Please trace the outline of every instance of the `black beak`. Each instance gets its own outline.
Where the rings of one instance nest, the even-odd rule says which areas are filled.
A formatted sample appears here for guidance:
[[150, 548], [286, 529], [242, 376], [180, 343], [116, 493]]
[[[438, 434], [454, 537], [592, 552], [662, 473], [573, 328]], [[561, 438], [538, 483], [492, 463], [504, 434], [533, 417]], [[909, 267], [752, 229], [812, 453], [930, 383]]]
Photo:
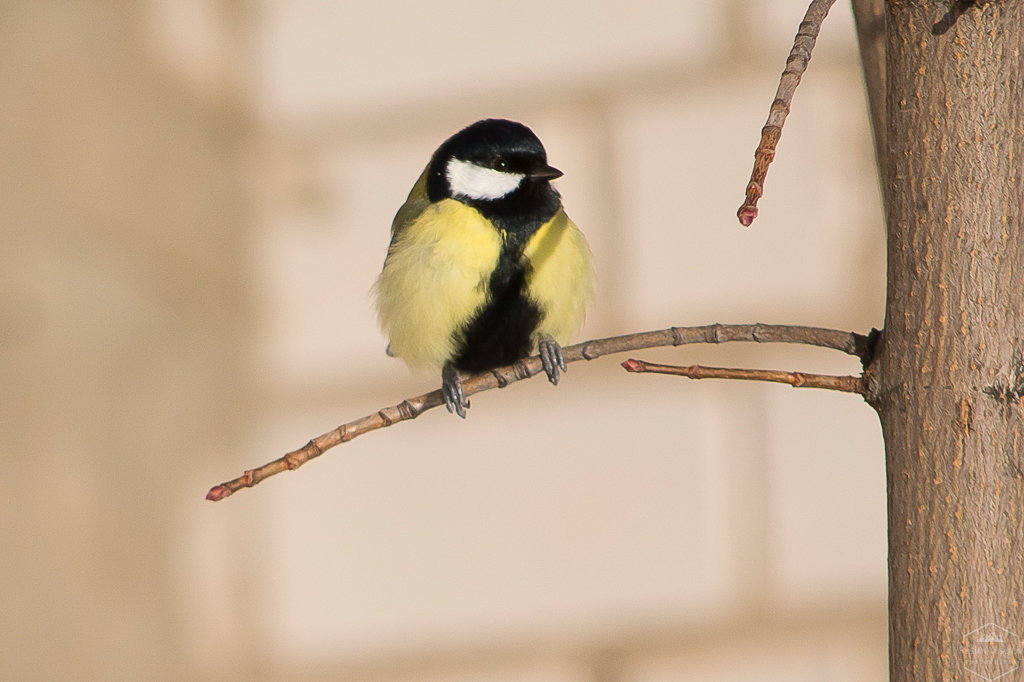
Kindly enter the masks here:
[[529, 178], [537, 180], [552, 180], [563, 176], [563, 172], [555, 168], [544, 164], [532, 170], [527, 174]]

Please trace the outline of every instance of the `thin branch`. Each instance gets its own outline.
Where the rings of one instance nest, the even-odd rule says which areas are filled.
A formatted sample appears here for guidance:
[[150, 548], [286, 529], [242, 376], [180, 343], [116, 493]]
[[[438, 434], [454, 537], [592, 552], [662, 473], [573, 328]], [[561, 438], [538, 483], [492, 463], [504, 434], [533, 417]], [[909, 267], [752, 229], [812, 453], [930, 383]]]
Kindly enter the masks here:
[[763, 128], [760, 141], [754, 155], [755, 159], [751, 177], [746, 189], [745, 201], [736, 213], [742, 226], [750, 226], [758, 214], [757, 203], [763, 192], [763, 187], [768, 168], [774, 158], [775, 150], [782, 133], [782, 128], [789, 113], [793, 95], [809, 62], [822, 23], [835, 0], [812, 0], [800, 25], [779, 84], [775, 98], [771, 106], [766, 124]]
[[862, 376], [842, 376], [772, 370], [712, 367], [699, 365], [681, 366], [657, 364], [635, 359], [629, 359], [620, 364], [630, 373], [654, 373], [681, 376], [693, 379], [703, 379], [710, 378], [761, 381], [783, 383], [796, 387], [818, 388], [859, 394], [863, 396], [866, 392], [865, 381]]
[[[755, 342], [798, 343], [833, 349], [861, 358], [862, 362], [869, 357], [871, 346], [870, 337], [850, 332], [813, 327], [755, 324], [732, 325], [713, 324], [693, 327], [678, 327], [587, 341], [562, 349], [566, 363], [584, 360], [592, 360], [605, 355], [657, 347], [708, 343], [713, 344], [738, 341]], [[207, 495], [208, 500], [219, 501], [243, 488], [250, 487], [275, 474], [297, 468], [335, 446], [372, 431], [415, 418], [426, 411], [443, 404], [442, 391], [436, 390], [406, 400], [340, 426], [311, 440], [304, 446], [264, 465], [244, 472], [241, 476], [211, 488]], [[507, 385], [540, 373], [542, 369], [540, 358], [533, 356], [511, 365], [467, 378], [462, 382], [466, 396]]]

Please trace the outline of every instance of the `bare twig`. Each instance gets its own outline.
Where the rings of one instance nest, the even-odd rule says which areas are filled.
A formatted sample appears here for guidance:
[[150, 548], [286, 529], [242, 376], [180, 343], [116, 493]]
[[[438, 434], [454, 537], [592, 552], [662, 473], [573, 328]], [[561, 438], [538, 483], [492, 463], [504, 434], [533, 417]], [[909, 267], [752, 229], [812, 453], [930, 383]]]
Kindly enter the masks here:
[[822, 23], [835, 0], [812, 0], [798, 30], [765, 125], [762, 130], [761, 138], [754, 155], [755, 160], [750, 180], [747, 186], [745, 200], [737, 213], [740, 223], [748, 227], [758, 215], [757, 203], [763, 192], [763, 186], [768, 168], [774, 157], [776, 147], [796, 89], [807, 66]]
[[[869, 337], [851, 332], [812, 327], [756, 324], [729, 325], [713, 324], [693, 327], [678, 327], [587, 341], [562, 349], [566, 362], [595, 359], [605, 355], [656, 347], [743, 341], [806, 344], [838, 350], [865, 360], [870, 352]], [[415, 418], [427, 410], [443, 404], [442, 391], [437, 390], [403, 401], [372, 414], [342, 425], [309, 441], [306, 445], [264, 465], [244, 472], [241, 476], [211, 488], [207, 495], [208, 500], [217, 501], [283, 471], [295, 469], [333, 447], [369, 432]], [[463, 388], [466, 396], [495, 388], [502, 388], [513, 382], [530, 377], [542, 371], [541, 360], [535, 356], [520, 361], [510, 366], [483, 373], [463, 380]]]
[[713, 378], [775, 382], [788, 384], [795, 387], [819, 388], [865, 395], [865, 384], [862, 376], [841, 376], [771, 370], [711, 367], [699, 365], [681, 366], [657, 364], [635, 359], [628, 359], [622, 363], [623, 368], [632, 373], [654, 373], [681, 376], [693, 379]]

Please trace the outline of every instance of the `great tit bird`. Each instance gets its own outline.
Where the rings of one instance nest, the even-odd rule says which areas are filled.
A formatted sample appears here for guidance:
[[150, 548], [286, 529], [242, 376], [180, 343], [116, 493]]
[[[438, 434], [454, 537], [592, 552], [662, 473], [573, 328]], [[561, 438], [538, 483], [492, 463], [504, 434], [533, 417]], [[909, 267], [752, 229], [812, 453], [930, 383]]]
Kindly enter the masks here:
[[402, 358], [412, 368], [441, 368], [443, 396], [448, 410], [464, 418], [467, 406], [461, 377], [510, 364], [538, 351], [548, 378], [555, 385], [566, 367], [561, 347], [581, 325], [592, 294], [594, 277], [590, 252], [584, 236], [563, 211], [559, 193], [549, 183], [564, 174], [548, 164], [545, 149], [535, 134], [522, 123], [499, 119], [478, 120], [449, 138], [438, 148], [393, 220], [390, 247], [375, 289], [380, 324], [389, 338], [388, 354]]

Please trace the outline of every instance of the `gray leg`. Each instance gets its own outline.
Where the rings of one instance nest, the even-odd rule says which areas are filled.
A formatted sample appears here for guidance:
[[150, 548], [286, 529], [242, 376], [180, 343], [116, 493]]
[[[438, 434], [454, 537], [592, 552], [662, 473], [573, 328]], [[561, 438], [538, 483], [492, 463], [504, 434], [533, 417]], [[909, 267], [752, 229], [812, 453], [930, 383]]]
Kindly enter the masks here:
[[466, 410], [469, 406], [469, 402], [464, 395], [461, 379], [456, 368], [447, 362], [442, 369], [442, 390], [446, 407], [450, 414], [453, 412], [465, 420], [466, 417]]
[[563, 372], [567, 370], [566, 363], [563, 356], [561, 346], [549, 335], [544, 334], [538, 341], [538, 349], [544, 370], [549, 380], [553, 385], [557, 385], [560, 377], [559, 370]]

